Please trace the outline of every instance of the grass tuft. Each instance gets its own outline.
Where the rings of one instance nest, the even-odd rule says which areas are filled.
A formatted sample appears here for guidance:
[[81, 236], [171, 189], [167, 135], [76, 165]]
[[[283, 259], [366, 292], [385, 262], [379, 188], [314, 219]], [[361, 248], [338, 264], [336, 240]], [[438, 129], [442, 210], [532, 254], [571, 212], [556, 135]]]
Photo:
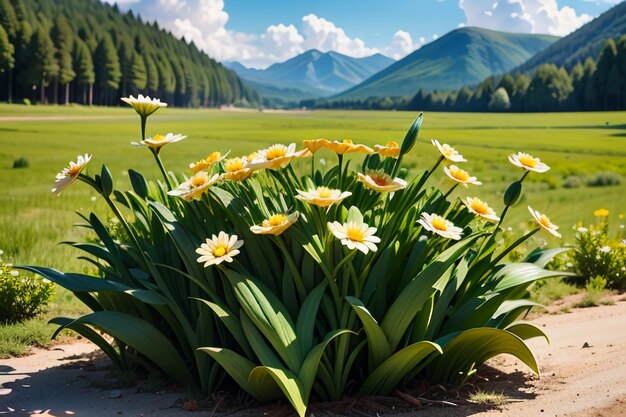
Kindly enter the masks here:
[[509, 397], [502, 392], [488, 391], [480, 389], [474, 392], [469, 394], [468, 401], [478, 404], [487, 405], [493, 405], [498, 406], [506, 404], [509, 400]]

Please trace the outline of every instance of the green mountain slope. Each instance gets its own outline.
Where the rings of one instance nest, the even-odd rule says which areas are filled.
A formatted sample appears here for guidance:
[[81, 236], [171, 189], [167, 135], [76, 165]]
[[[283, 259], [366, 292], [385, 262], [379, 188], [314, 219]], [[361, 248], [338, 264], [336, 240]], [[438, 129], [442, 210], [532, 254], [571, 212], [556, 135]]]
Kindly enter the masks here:
[[389, 96], [409, 96], [414, 94], [420, 89], [431, 91], [436, 90], [453, 90], [465, 85], [477, 83], [490, 75], [508, 71], [525, 61], [557, 40], [557, 37], [546, 35], [518, 34], [498, 32], [480, 28], [462, 28], [453, 31], [413, 52], [406, 57], [345, 92], [336, 96], [336, 98], [348, 99]]
[[569, 69], [578, 62], [582, 62], [589, 57], [596, 59], [608, 38], [616, 38], [626, 33], [626, 2], [622, 2], [569, 35], [561, 39], [542, 51], [538, 53], [516, 69], [515, 72], [529, 72], [542, 64], [553, 63], [559, 66], [564, 66]]
[[264, 70], [249, 69], [236, 62], [225, 64], [260, 92], [263, 97], [274, 97], [289, 100], [329, 96], [345, 90], [359, 83], [393, 63], [394, 60], [380, 54], [362, 58], [354, 58], [333, 51], [324, 53], [317, 50], [309, 50], [284, 62], [274, 64]]

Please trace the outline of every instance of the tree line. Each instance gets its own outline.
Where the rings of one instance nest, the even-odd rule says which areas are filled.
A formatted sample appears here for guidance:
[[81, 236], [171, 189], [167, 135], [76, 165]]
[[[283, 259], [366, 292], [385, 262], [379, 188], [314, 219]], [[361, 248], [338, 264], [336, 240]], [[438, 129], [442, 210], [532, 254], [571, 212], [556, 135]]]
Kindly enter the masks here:
[[117, 105], [120, 97], [141, 93], [156, 96], [172, 105], [182, 107], [216, 106], [224, 104], [248, 105], [260, 102], [258, 92], [244, 84], [234, 72], [224, 67], [198, 49], [194, 43], [176, 39], [172, 34], [159, 27], [157, 23], [145, 23], [130, 11], [123, 15], [116, 6], [105, 5], [98, 0], [0, 0], [0, 99], [10, 102], [27, 100], [51, 104], [76, 102], [84, 104]]
[[457, 91], [449, 92], [439, 91], [427, 92], [420, 90], [412, 97], [372, 97], [362, 100], [344, 100], [322, 99], [301, 101], [300, 106], [310, 108], [341, 109], [456, 111], [471, 112], [544, 112], [567, 111], [612, 110], [626, 110], [626, 35], [616, 40], [609, 38], [596, 60], [589, 57], [583, 62], [579, 62], [569, 70], [552, 64], [540, 65], [532, 75], [508, 73], [501, 76], [490, 76], [475, 87], [464, 86]]

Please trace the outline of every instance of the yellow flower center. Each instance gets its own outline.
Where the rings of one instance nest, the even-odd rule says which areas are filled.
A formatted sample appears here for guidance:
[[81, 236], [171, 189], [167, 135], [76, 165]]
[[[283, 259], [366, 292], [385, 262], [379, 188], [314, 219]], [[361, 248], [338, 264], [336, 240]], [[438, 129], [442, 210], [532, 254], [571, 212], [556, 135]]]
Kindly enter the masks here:
[[286, 221], [287, 220], [287, 216], [283, 214], [276, 214], [274, 215], [273, 215], [268, 219], [263, 222], [265, 227], [272, 226], [270, 227], [275, 227], [280, 225]]
[[71, 177], [77, 176], [79, 173], [81, 169], [81, 165], [74, 165], [70, 167], [69, 166], [68, 175]]
[[447, 227], [445, 219], [441, 217], [437, 216], [434, 216], [431, 221], [431, 225], [436, 229], [438, 230], [445, 231], [447, 230]]
[[220, 244], [215, 247], [212, 252], [215, 257], [221, 257], [225, 255], [228, 248], [226, 244]]
[[529, 155], [523, 155], [519, 157], [519, 159], [520, 163], [525, 166], [532, 168], [536, 167], [537, 163], [536, 159]]
[[461, 169], [450, 169], [450, 174], [455, 178], [460, 181], [467, 181], [470, 177], [470, 176], [468, 172]]
[[269, 160], [285, 156], [287, 153], [287, 148], [283, 146], [277, 146], [273, 147], [270, 147], [267, 152], [265, 157]]
[[192, 178], [191, 183], [191, 185], [194, 187], [198, 187], [203, 185], [207, 182], [207, 178], [206, 178], [203, 176], [199, 176]]
[[221, 153], [219, 152], [214, 152], [207, 156], [206, 161], [208, 164], [212, 164], [218, 161], [221, 156]]
[[245, 168], [245, 164], [243, 159], [241, 158], [235, 158], [227, 160], [224, 164], [225, 170], [228, 172], [235, 172], [241, 170]]
[[539, 218], [539, 220], [540, 224], [547, 228], [551, 229], [553, 227], [548, 217], [542, 214]]
[[443, 155], [449, 157], [454, 155], [457, 154], [457, 151], [452, 147], [447, 144], [443, 144], [442, 147], [443, 151]]
[[365, 236], [365, 233], [360, 229], [362, 228], [353, 227], [349, 227], [347, 230], [346, 234], [348, 238], [349, 239], [353, 241], [362, 242]]
[[478, 213], [484, 215], [490, 214], [489, 213], [489, 206], [485, 203], [482, 201], [478, 199], [474, 199], [471, 204], [472, 209]]
[[320, 187], [316, 190], [319, 198], [330, 198], [332, 195], [332, 190], [326, 187]]
[[155, 134], [151, 139], [158, 142], [164, 140], [166, 136], [164, 136], [159, 134]]

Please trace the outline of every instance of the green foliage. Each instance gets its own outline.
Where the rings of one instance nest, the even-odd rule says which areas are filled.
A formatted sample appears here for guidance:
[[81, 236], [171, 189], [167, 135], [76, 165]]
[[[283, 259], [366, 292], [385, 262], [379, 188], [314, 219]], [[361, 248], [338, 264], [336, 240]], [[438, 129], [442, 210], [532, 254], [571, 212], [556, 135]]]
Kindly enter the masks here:
[[[129, 172], [134, 191], [117, 191], [110, 170], [104, 166], [94, 178], [81, 173], [78, 178], [100, 194], [125, 234], [109, 228], [94, 214], [80, 214], [85, 226], [98, 237], [88, 242], [71, 242], [97, 270], [96, 276], [61, 272], [45, 267], [25, 267], [70, 290], [94, 312], [75, 319], [60, 317], [51, 321], [62, 329], [72, 329], [95, 343], [123, 369], [132, 363], [151, 364], [185, 386], [208, 393], [218, 389], [232, 389], [235, 384], [262, 402], [285, 397], [302, 417], [311, 399], [336, 400], [346, 394], [373, 395], [386, 394], [422, 373], [437, 383], [460, 385], [483, 362], [500, 353], [513, 354], [538, 373], [537, 363], [524, 341], [544, 334], [529, 324], [515, 322], [518, 316], [536, 304], [525, 299], [529, 287], [537, 280], [566, 275], [543, 268], [558, 251], [534, 251], [521, 263], [503, 263], [510, 251], [539, 231], [534, 228], [509, 246], [500, 244], [501, 228], [473, 216], [465, 206], [426, 183], [444, 157], [430, 171], [421, 171], [404, 187], [391, 194], [375, 191], [361, 184], [349, 166], [394, 174], [416, 143], [423, 119], [417, 117], [399, 148], [399, 159], [374, 155], [344, 160], [342, 148], [368, 149], [359, 144], [316, 142], [337, 155], [337, 163], [316, 168], [279, 146], [260, 151], [258, 156], [242, 172], [230, 170], [232, 161], [222, 160], [186, 181], [164, 169], [159, 153], [153, 152], [167, 181], [158, 183], [146, 180], [138, 171]], [[322, 208], [296, 197], [296, 192], [320, 186], [352, 192], [343, 200]], [[425, 213], [440, 213], [462, 230], [457, 242], [424, 227]], [[270, 228], [274, 234], [258, 234], [254, 224]], [[218, 184], [206, 183], [216, 173]], [[285, 228], [271, 229], [274, 220]], [[173, 191], [168, 184], [175, 179], [178, 185]]]
[[24, 157], [21, 157], [13, 161], [13, 165], [12, 166], [14, 169], [19, 168], [27, 168], [31, 165], [30, 164], [28, 159]]
[[0, 73], [5, 71], [10, 70], [14, 67], [15, 63], [14, 52], [14, 47], [10, 42], [7, 33], [2, 25], [0, 25]]
[[[160, 95], [172, 106], [216, 106], [244, 99], [249, 102], [259, 102], [258, 94], [250, 88], [241, 86], [241, 81], [235, 74], [212, 59], [194, 45], [178, 39], [157, 25], [147, 24], [132, 14], [121, 14], [118, 8], [89, 0], [26, 0], [18, 2], [2, 0], [0, 4], [0, 25], [7, 31], [8, 43], [0, 36], [0, 83], [9, 86], [7, 95], [1, 88], [0, 99], [16, 97], [21, 100], [32, 96], [32, 84], [40, 85], [40, 102], [79, 102], [84, 104], [119, 105], [118, 97], [139, 93]], [[15, 70], [3, 73], [9, 56], [13, 56]], [[75, 79], [79, 85], [76, 89], [69, 86]], [[13, 83], [12, 72], [18, 75]], [[9, 53], [11, 44], [15, 53]], [[199, 87], [202, 82], [206, 88]]]
[[0, 250], [0, 324], [6, 325], [23, 321], [32, 318], [41, 311], [41, 308], [47, 304], [54, 289], [54, 286], [49, 281], [35, 275], [23, 272], [13, 268], [11, 264], [5, 263], [2, 259], [3, 252]]
[[615, 172], [609, 171], [604, 171], [593, 174], [586, 179], [586, 185], [593, 187], [597, 187], [612, 186], [621, 184], [621, 176]]
[[[591, 290], [601, 290], [605, 287], [622, 290], [626, 290], [626, 235], [621, 227], [618, 236], [613, 239], [609, 234], [609, 223], [607, 217], [601, 216], [599, 223], [584, 228], [581, 222], [576, 235], [576, 244], [572, 259], [577, 275], [575, 282], [581, 286], [591, 285]], [[600, 282], [605, 283], [598, 289]]]

